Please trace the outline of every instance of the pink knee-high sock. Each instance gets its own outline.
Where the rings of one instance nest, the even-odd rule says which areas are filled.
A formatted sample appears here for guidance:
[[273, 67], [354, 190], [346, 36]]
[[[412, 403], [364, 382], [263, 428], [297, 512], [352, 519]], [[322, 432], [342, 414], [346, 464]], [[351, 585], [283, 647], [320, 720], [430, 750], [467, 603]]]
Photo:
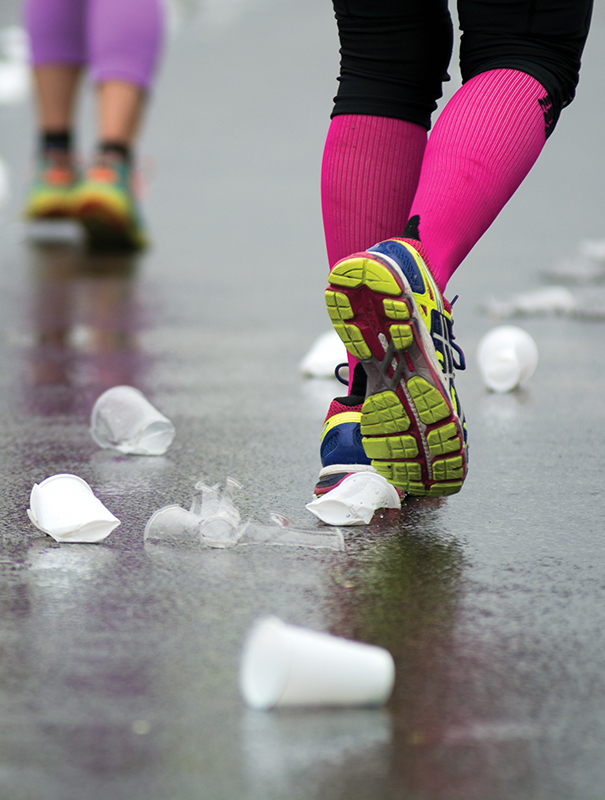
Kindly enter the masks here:
[[415, 124], [396, 119], [361, 115], [339, 115], [332, 120], [324, 149], [321, 180], [322, 209], [328, 257], [330, 266], [345, 256], [363, 250], [384, 239], [402, 234], [417, 186], [427, 137], [426, 130]]
[[[330, 266], [351, 253], [362, 251], [383, 239], [402, 235], [419, 179], [423, 154], [426, 146], [427, 132], [422, 126], [396, 119], [362, 115], [339, 115], [332, 120], [325, 145], [322, 167], [321, 185], [323, 218], [328, 256]], [[357, 359], [349, 355], [350, 388]]]
[[419, 215], [419, 234], [434, 277], [442, 292], [455, 270], [490, 225], [521, 183], [538, 157], [545, 143], [545, 117], [540, 101], [546, 102], [546, 91], [539, 82], [526, 73], [507, 69], [498, 69], [478, 75], [463, 86], [449, 102], [440, 116], [430, 136], [424, 157], [419, 185], [411, 209], [411, 216]]

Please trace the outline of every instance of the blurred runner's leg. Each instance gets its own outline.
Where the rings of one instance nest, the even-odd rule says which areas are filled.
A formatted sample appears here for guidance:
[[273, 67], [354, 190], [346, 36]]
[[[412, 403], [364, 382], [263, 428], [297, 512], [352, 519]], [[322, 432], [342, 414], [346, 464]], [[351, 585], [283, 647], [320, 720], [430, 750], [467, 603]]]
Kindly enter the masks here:
[[33, 219], [69, 216], [71, 212], [71, 192], [77, 177], [72, 154], [72, 137], [74, 102], [82, 67], [86, 61], [85, 20], [85, 4], [80, 0], [26, 0], [24, 7], [24, 20], [30, 39], [39, 135], [40, 140], [36, 161], [35, 174], [26, 199], [25, 215]]
[[133, 148], [136, 142], [145, 105], [159, 58], [163, 38], [164, 8], [159, 0], [131, 0], [127, 3], [117, 0], [90, 0], [87, 24], [91, 76], [97, 87], [98, 111], [98, 148], [94, 158], [75, 194], [74, 202], [75, 214], [85, 227], [91, 246], [131, 250], [141, 249], [147, 244], [147, 238], [133, 179]]

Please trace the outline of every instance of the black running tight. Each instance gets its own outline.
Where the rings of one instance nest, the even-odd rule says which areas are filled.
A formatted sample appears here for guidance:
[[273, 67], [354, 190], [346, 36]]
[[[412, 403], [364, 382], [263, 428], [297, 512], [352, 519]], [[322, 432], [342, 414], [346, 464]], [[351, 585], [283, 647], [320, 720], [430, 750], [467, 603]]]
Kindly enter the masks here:
[[[449, 79], [447, 72], [452, 50], [452, 25], [446, 0], [333, 0], [341, 44], [341, 71], [333, 115], [360, 114], [398, 118], [430, 128], [431, 115], [442, 92], [442, 81]], [[463, 82], [485, 71], [502, 68], [518, 70], [529, 74], [543, 85], [550, 99], [548, 133], [552, 132], [562, 108], [572, 101], [578, 81], [581, 56], [589, 29], [593, 0], [457, 0], [461, 31], [460, 63]]]

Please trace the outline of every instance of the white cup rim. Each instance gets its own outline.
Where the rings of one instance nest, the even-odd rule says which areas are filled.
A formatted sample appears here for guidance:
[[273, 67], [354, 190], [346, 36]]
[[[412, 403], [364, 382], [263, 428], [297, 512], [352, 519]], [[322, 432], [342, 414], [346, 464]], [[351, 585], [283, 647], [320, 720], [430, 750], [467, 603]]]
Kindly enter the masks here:
[[85, 480], [78, 476], [73, 474], [67, 473], [60, 473], [48, 477], [39, 483], [34, 484], [34, 488], [36, 487], [41, 488], [58, 479], [63, 479], [68, 478], [79, 483], [84, 485], [92, 494], [94, 494], [91, 487]]
[[139, 389], [133, 386], [126, 384], [120, 384], [122, 385], [113, 386], [101, 393], [95, 402], [95, 406], [100, 399], [113, 392], [119, 390], [126, 389], [135, 392], [147, 400], [147, 399], [143, 392]]
[[[268, 615], [255, 622], [246, 639], [240, 672], [240, 689], [248, 705], [258, 710], [268, 710], [278, 704], [285, 690], [290, 673], [291, 655], [285, 642], [288, 627], [278, 616]], [[261, 641], [268, 636], [273, 636], [273, 645], [277, 652], [277, 659], [272, 653], [270, 659], [275, 674], [267, 677], [267, 672], [257, 663], [264, 650]]]

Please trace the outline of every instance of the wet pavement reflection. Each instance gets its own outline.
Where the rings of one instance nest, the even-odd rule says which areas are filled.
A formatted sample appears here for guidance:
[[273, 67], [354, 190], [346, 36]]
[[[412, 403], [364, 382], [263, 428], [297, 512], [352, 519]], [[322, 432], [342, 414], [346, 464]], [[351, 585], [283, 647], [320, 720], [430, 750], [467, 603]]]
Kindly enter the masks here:
[[141, 323], [136, 297], [137, 261], [134, 256], [116, 253], [97, 254], [88, 252], [83, 245], [57, 242], [48, 243], [38, 242], [29, 247], [31, 286], [31, 344], [28, 367], [23, 376], [23, 401], [33, 414], [81, 414], [89, 412], [94, 399], [106, 389], [116, 385], [128, 384], [137, 386], [144, 373], [143, 359], [136, 338]]

